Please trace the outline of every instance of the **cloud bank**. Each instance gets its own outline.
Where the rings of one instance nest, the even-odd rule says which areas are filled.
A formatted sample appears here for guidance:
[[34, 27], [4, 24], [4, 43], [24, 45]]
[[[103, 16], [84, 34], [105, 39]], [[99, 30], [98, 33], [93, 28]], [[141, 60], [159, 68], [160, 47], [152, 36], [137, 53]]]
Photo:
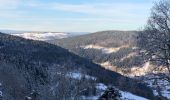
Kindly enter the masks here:
[[[118, 1], [116, 0], [88, 0], [83, 2], [77, 2], [74, 0], [70, 0], [70, 2], [64, 1], [66, 2], [58, 2], [50, 0], [45, 2], [46, 1], [38, 0], [0, 0], [0, 9], [1, 13], [0, 15], [1, 19], [0, 19], [3, 23], [0, 27], [1, 28], [23, 29], [32, 30], [45, 30], [43, 29], [54, 31], [94, 31], [111, 29], [124, 30], [134, 30], [139, 28], [143, 26], [145, 23], [150, 12], [150, 8], [151, 8], [153, 4], [152, 2], [156, 0], [145, 0], [142, 2], [138, 2], [134, 0], [127, 0], [123, 2], [123, 0]], [[4, 20], [9, 20], [5, 22]], [[70, 26], [68, 27], [65, 26]]]

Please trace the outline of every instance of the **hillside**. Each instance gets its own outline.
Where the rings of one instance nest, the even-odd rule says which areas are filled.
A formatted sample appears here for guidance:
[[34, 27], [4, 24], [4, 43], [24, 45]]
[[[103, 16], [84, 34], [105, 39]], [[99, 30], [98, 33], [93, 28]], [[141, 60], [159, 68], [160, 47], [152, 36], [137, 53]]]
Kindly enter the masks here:
[[[157, 91], [160, 91], [164, 97], [170, 98], [168, 95], [170, 94], [170, 84], [168, 81], [164, 80], [164, 77], [167, 77], [166, 73], [166, 69], [162, 67], [158, 67], [149, 61], [145, 60], [144, 59], [139, 53], [139, 50], [136, 43], [137, 35], [138, 31], [103, 31], [90, 34], [75, 37], [64, 39], [52, 41], [49, 41], [50, 43], [59, 45], [67, 49], [75, 54], [93, 61], [95, 63], [100, 65], [104, 68], [121, 74], [122, 75], [140, 80], [140, 82], [145, 83], [150, 87], [151, 87], [155, 95], [157, 95], [160, 93]], [[160, 90], [155, 90], [158, 88], [156, 87], [160, 87]], [[157, 76], [156, 78], [152, 77], [156, 75]], [[156, 82], [159, 84], [155, 85], [155, 83]], [[157, 74], [160, 73], [162, 74]]]
[[[65, 48], [70, 50], [74, 53], [81, 56], [89, 59], [94, 61], [96, 63], [103, 65], [105, 65], [105, 67], [114, 66], [112, 67], [116, 66], [116, 68], [131, 68], [135, 66], [136, 67], [142, 67], [143, 63], [143, 59], [137, 53], [138, 50], [136, 46], [136, 41], [137, 31], [101, 31], [103, 32], [98, 32], [90, 34], [80, 36], [64, 39], [52, 41], [48, 41], [51, 43], [59, 45]], [[115, 70], [114, 68], [110, 70]]]
[[[137, 44], [136, 45], [137, 35], [138, 31], [100, 31], [102, 32], [98, 32], [90, 34], [80, 36], [72, 37], [65, 39], [61, 39], [59, 40], [47, 41], [53, 44], [56, 44], [60, 46], [69, 50], [75, 54], [89, 59], [105, 68], [119, 73], [128, 76], [136, 76], [145, 75], [146, 73], [150, 73], [154, 68], [155, 70], [154, 64], [148, 61], [146, 62], [143, 57], [139, 54], [139, 50]], [[160, 69], [157, 69], [156, 72], [160, 72]], [[161, 69], [162, 72], [165, 69]]]
[[[106, 84], [107, 85], [111, 85], [115, 86], [121, 90], [124, 91], [130, 92], [134, 94], [148, 98], [153, 98], [152, 91], [144, 84], [138, 83], [138, 81], [123, 76], [119, 74], [105, 69], [96, 64], [95, 64], [88, 60], [71, 53], [67, 50], [57, 46], [45, 42], [39, 41], [35, 41], [22, 38], [5, 34], [0, 33], [0, 60], [1, 64], [0, 69], [0, 81], [2, 89], [3, 98], [6, 100], [22, 100], [26, 98], [36, 98], [36, 100], [54, 100], [58, 99], [81, 98], [81, 96], [87, 96], [100, 95], [97, 91], [95, 86], [100, 83]], [[79, 92], [83, 90], [86, 91]]]

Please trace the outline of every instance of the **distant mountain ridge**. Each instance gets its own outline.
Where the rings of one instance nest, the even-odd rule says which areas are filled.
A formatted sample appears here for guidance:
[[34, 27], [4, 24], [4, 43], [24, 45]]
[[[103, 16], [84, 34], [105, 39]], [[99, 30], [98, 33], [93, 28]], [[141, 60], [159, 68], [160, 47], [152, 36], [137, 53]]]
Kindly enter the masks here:
[[65, 38], [72, 37], [85, 34], [88, 34], [88, 32], [49, 32], [35, 31], [25, 31], [11, 30], [0, 30], [0, 32], [13, 35], [16, 36], [22, 37], [28, 39], [36, 40], [45, 41], [50, 41], [52, 40]]
[[68, 33], [52, 32], [41, 32], [43, 33], [37, 32], [25, 32], [27, 33], [12, 34], [13, 35], [21, 37], [28, 39], [36, 40], [45, 41], [59, 39], [66, 38], [70, 37], [70, 34]]

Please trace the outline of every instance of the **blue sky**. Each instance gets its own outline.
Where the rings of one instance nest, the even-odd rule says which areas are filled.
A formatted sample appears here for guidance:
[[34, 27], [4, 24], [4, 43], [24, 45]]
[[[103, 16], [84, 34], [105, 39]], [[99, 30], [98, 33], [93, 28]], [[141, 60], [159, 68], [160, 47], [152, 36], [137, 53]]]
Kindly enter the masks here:
[[24, 30], [41, 31], [46, 31], [69, 32], [92, 32], [104, 30], [137, 30], [141, 28], [145, 25], [146, 22], [148, 17], [149, 17], [150, 9], [153, 5], [153, 2], [157, 1], [155, 0], [0, 0], [0, 29]]

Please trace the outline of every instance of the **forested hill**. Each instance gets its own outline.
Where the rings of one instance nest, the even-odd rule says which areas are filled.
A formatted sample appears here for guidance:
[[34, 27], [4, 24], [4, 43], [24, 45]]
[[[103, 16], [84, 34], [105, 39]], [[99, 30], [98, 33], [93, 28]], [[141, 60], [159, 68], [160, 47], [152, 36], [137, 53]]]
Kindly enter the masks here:
[[51, 43], [59, 45], [65, 48], [78, 55], [89, 59], [95, 62], [96, 63], [102, 64], [105, 63], [109, 63], [109, 65], [114, 66], [121, 68], [130, 68], [135, 66], [140, 68], [143, 63], [143, 58], [138, 55], [137, 54], [138, 48], [137, 50], [136, 43], [137, 35], [138, 31], [100, 31], [102, 32], [98, 32], [90, 34], [80, 36], [64, 39], [52, 41], [48, 41]]
[[127, 45], [127, 44], [132, 46], [136, 45], [136, 44], [135, 40], [136, 41], [135, 37], [138, 36], [135, 34], [139, 32], [137, 31], [102, 31], [94, 33], [93, 33], [79, 36], [67, 38], [68, 39], [54, 40], [49, 42], [56, 43], [58, 40], [60, 44], [61, 43], [65, 43], [62, 45], [71, 46], [69, 47], [74, 46], [79, 46], [93, 44], [100, 45], [106, 47], [117, 47], [123, 45]]
[[[83, 95], [89, 96], [96, 95], [95, 88], [95, 84], [99, 83], [103, 83], [107, 85], [113, 85], [122, 90], [128, 91], [135, 94], [148, 98], [152, 98], [153, 96], [152, 92], [149, 88], [144, 85], [146, 84], [141, 84], [134, 80], [120, 75], [120, 74], [106, 70], [86, 59], [71, 53], [67, 50], [55, 45], [40, 41], [35, 41], [22, 38], [5, 34], [0, 33], [0, 82], [2, 85], [2, 91], [4, 100], [23, 100], [27, 97], [35, 98], [38, 100], [48, 100], [65, 99], [69, 99], [67, 98], [72, 97], [78, 98]], [[78, 92], [83, 90], [86, 89], [83, 94]], [[79, 74], [78, 78], [75, 74]]]

